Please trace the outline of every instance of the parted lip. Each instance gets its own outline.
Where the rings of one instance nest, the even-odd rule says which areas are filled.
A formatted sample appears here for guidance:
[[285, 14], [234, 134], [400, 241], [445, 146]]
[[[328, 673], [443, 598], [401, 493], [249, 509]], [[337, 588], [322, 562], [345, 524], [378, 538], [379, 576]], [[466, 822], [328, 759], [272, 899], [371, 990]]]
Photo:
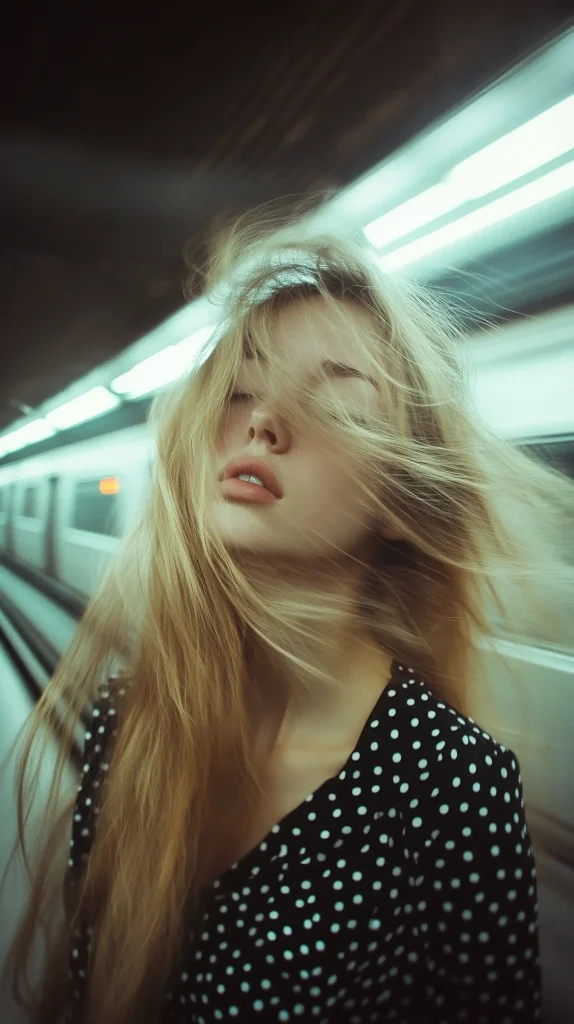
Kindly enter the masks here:
[[225, 480], [237, 477], [242, 474], [248, 474], [256, 476], [260, 479], [268, 490], [276, 497], [280, 499], [283, 495], [281, 488], [275, 475], [269, 466], [262, 460], [255, 458], [250, 458], [246, 459], [240, 459], [229, 462], [219, 476], [219, 480]]

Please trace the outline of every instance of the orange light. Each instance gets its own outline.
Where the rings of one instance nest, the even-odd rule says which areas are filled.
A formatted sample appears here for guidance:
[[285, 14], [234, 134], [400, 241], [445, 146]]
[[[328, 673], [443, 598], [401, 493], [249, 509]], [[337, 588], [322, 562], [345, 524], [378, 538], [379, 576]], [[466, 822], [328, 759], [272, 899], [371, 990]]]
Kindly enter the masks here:
[[116, 477], [107, 477], [109, 478], [104, 478], [99, 481], [99, 492], [103, 495], [113, 495], [118, 493], [120, 489], [120, 480]]

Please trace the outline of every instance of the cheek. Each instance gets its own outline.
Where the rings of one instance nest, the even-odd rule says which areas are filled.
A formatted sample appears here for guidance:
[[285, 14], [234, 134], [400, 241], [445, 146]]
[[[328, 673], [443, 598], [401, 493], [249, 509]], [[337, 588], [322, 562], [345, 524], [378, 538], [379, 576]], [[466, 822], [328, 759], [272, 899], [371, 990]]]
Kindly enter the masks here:
[[240, 409], [231, 409], [224, 414], [218, 426], [215, 439], [215, 447], [218, 454], [224, 453], [233, 448], [239, 438], [244, 435], [247, 428], [248, 416], [245, 410]]
[[297, 490], [311, 517], [352, 522], [363, 522], [369, 516], [364, 508], [359, 490], [352, 478], [345, 470], [341, 463], [332, 457], [309, 460], [304, 467], [304, 481]]

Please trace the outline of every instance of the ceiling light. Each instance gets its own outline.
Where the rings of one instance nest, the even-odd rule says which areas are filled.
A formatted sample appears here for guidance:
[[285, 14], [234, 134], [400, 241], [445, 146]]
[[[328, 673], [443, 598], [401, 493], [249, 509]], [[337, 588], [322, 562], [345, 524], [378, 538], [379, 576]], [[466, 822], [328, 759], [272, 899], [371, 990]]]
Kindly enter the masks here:
[[456, 165], [439, 184], [434, 185], [377, 218], [364, 228], [364, 234], [375, 248], [385, 248], [394, 241], [410, 234], [464, 204], [487, 195], [556, 159], [574, 148], [574, 95], [565, 99]]
[[50, 437], [55, 433], [54, 429], [42, 419], [38, 419], [30, 422], [0, 438], [0, 454], [4, 455], [8, 453], [13, 452], [25, 446], [33, 444]]
[[207, 343], [213, 334], [214, 327], [210, 326], [200, 330], [181, 342], [163, 349], [139, 363], [130, 370], [114, 379], [111, 384], [114, 391], [131, 399], [144, 396], [178, 379], [201, 363], [208, 351]]
[[463, 193], [470, 199], [482, 197], [546, 164], [574, 148], [574, 94], [481, 150], [456, 166], [446, 179], [447, 184], [453, 185], [456, 191]]
[[464, 200], [453, 187], [449, 187], [443, 183], [429, 188], [375, 220], [364, 228], [364, 233], [370, 243], [376, 248], [382, 248], [456, 208]]
[[65, 429], [96, 417], [115, 408], [119, 403], [119, 399], [103, 386], [97, 386], [79, 397], [45, 414], [45, 418], [51, 426], [57, 429]]
[[391, 271], [415, 262], [434, 252], [537, 205], [574, 187], [574, 160], [541, 177], [446, 225], [379, 258], [380, 266], [386, 271]]

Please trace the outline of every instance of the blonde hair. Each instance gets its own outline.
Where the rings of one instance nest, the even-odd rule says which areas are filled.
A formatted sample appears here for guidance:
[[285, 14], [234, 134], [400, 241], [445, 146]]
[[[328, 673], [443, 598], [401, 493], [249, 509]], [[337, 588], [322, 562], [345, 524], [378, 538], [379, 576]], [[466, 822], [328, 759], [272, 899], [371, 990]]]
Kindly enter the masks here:
[[[140, 525], [123, 541], [115, 562], [87, 610], [70, 647], [26, 724], [26, 740], [19, 764], [19, 842], [24, 850], [23, 816], [31, 750], [36, 740], [64, 717], [60, 750], [43, 826], [47, 840], [34, 876], [29, 905], [12, 953], [18, 1000], [43, 1024], [61, 1021], [67, 997], [67, 965], [72, 931], [79, 919], [90, 922], [92, 941], [85, 1021], [122, 1024], [159, 1015], [162, 995], [181, 950], [185, 927], [198, 921], [213, 859], [237, 836], [261, 792], [261, 770], [252, 753], [248, 699], [269, 665], [284, 660], [302, 667], [292, 637], [313, 638], [327, 617], [341, 614], [339, 595], [329, 601], [324, 587], [306, 592], [253, 577], [216, 536], [209, 514], [215, 434], [245, 355], [264, 366], [271, 394], [285, 419], [321, 432], [350, 456], [358, 488], [373, 520], [400, 530], [401, 541], [379, 541], [377, 556], [367, 568], [359, 602], [348, 613], [367, 623], [386, 652], [417, 667], [440, 696], [466, 712], [477, 643], [492, 632], [488, 601], [504, 605], [509, 580], [536, 597], [546, 585], [571, 580], [561, 545], [574, 493], [567, 480], [496, 437], [473, 415], [461, 352], [461, 332], [430, 293], [390, 282], [356, 239], [320, 236], [297, 225], [262, 235], [240, 224], [218, 248], [206, 285], [223, 305], [216, 346], [200, 368], [154, 407], [157, 451], [153, 482]], [[49, 942], [49, 956], [37, 992], [24, 994], [22, 986], [38, 923], [50, 925], [65, 882], [57, 854], [69, 826], [71, 806], [55, 816], [57, 794], [80, 715], [119, 660], [128, 683], [117, 705], [117, 731], [107, 759], [106, 792], [85, 874]], [[312, 388], [274, 342], [274, 331], [280, 309], [310, 299], [320, 299], [361, 346], [380, 391], [380, 409], [358, 423], [334, 388]], [[352, 315], [353, 305], [368, 311], [372, 330], [359, 332]]]

